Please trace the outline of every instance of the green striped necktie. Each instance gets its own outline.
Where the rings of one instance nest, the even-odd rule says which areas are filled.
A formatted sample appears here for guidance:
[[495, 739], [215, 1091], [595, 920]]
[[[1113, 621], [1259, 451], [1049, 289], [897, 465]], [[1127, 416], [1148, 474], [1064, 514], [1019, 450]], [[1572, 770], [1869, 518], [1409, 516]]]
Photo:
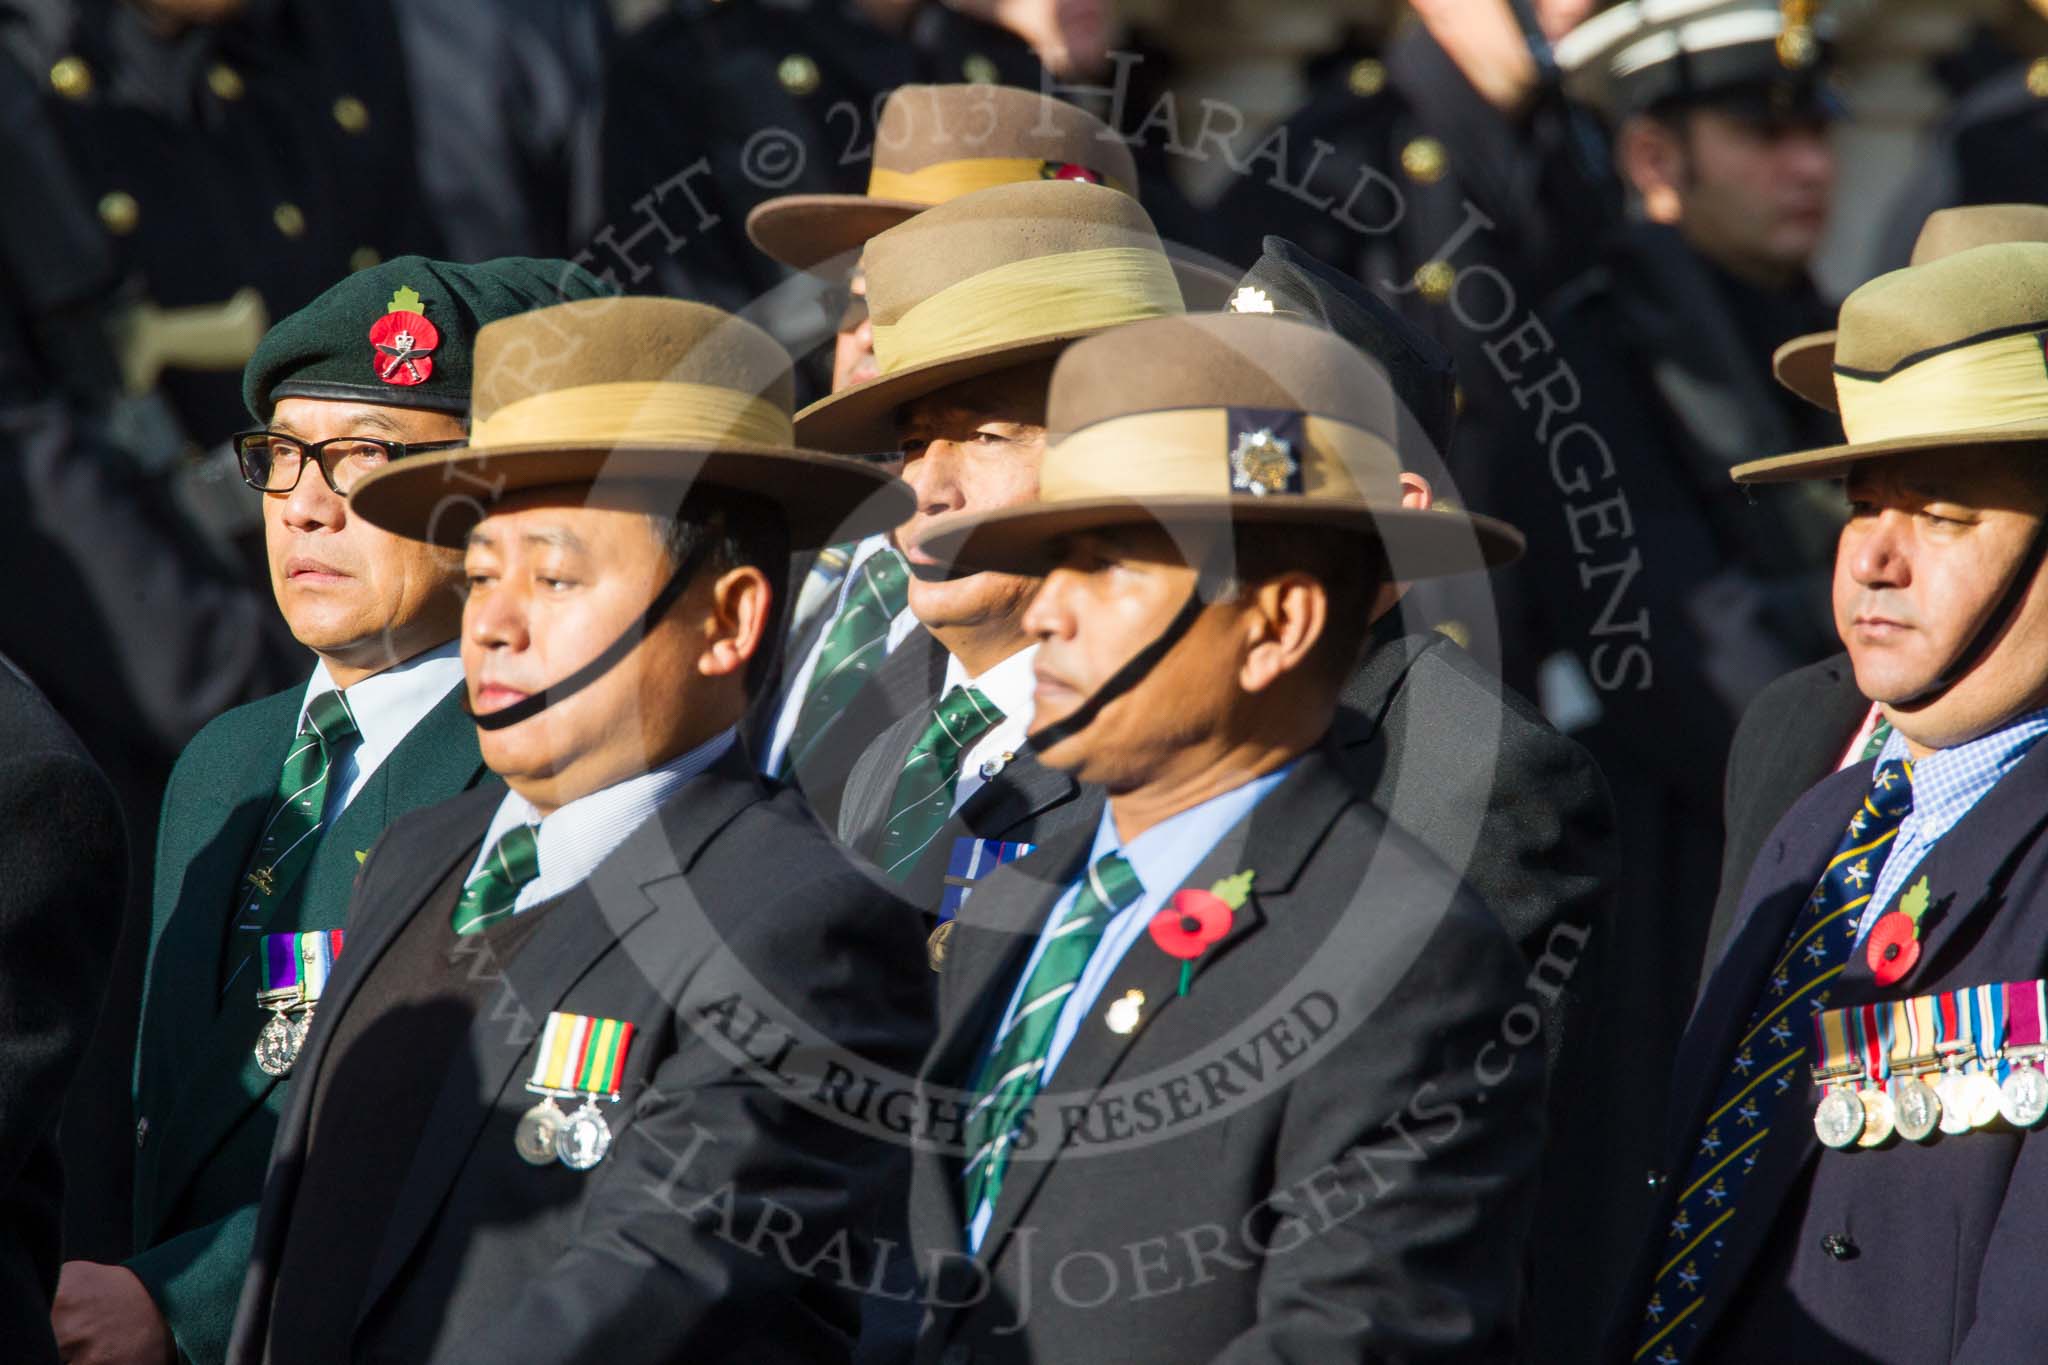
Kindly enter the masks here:
[[277, 792], [242, 884], [251, 889], [243, 910], [243, 928], [260, 928], [277, 902], [291, 890], [318, 845], [332, 768], [359, 738], [358, 728], [342, 693], [330, 689], [311, 699], [295, 741], [283, 764]]
[[864, 560], [835, 619], [828, 626], [785, 753], [781, 772], [787, 774], [804, 761], [888, 654], [887, 639], [892, 621], [908, 606], [908, 569], [896, 550], [885, 548]]
[[1052, 932], [1018, 999], [1016, 1011], [997, 1040], [982, 1074], [978, 1098], [966, 1121], [966, 1137], [969, 1159], [963, 1173], [968, 1221], [973, 1222], [985, 1200], [992, 1207], [998, 1197], [1019, 1117], [1039, 1091], [1056, 1023], [1111, 919], [1138, 899], [1144, 891], [1136, 872], [1122, 855], [1111, 852], [1092, 865], [1072, 904]]
[[900, 882], [910, 877], [919, 857], [949, 819], [958, 782], [960, 761], [966, 750], [1004, 719], [1003, 712], [974, 686], [955, 686], [937, 705], [930, 721], [910, 750], [894, 792], [875, 860], [886, 875]]
[[505, 833], [497, 842], [481, 869], [464, 884], [451, 919], [457, 936], [478, 933], [512, 912], [521, 890], [538, 875], [537, 826], [520, 824]]

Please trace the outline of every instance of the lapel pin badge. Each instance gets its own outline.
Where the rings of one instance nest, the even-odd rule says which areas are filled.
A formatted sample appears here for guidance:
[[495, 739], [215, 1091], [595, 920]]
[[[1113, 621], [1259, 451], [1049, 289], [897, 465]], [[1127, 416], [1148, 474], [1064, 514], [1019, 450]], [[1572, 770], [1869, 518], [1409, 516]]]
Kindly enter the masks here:
[[1119, 1035], [1128, 1035], [1136, 1029], [1140, 1021], [1145, 998], [1143, 991], [1133, 989], [1111, 1004], [1105, 1014], [1105, 1022], [1110, 1031]]
[[998, 776], [1015, 757], [1013, 752], [1003, 752], [981, 763], [978, 770], [979, 775], [985, 782]]

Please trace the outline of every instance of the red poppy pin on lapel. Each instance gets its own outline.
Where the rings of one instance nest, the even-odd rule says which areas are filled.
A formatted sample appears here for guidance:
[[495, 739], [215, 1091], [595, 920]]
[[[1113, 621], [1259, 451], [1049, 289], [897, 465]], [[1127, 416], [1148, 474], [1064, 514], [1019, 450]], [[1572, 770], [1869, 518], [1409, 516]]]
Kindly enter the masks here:
[[440, 339], [436, 326], [424, 317], [421, 297], [408, 286], [401, 286], [394, 293], [387, 307], [388, 311], [369, 329], [368, 338], [374, 349], [373, 362], [378, 378], [388, 384], [410, 387], [424, 383], [433, 373], [432, 353], [438, 346]]
[[1177, 995], [1187, 995], [1194, 961], [1229, 932], [1236, 910], [1243, 905], [1256, 874], [1248, 869], [1216, 882], [1208, 891], [1188, 887], [1175, 893], [1168, 907], [1154, 915], [1147, 928], [1158, 948], [1182, 962]]
[[1890, 986], [1905, 977], [1917, 963], [1920, 953], [1920, 924], [1930, 902], [1929, 879], [1924, 875], [1901, 896], [1896, 909], [1881, 916], [1873, 927], [1866, 944], [1866, 959], [1879, 986]]

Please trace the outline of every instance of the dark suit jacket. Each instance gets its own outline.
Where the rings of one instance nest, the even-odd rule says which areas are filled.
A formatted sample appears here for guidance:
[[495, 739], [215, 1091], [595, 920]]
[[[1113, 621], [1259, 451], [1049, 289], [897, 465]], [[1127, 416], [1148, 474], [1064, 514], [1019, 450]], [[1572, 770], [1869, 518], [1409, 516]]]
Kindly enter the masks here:
[[[972, 793], [948, 821], [901, 886], [904, 897], [927, 912], [936, 913], [945, 891], [949, 856], [956, 840], [964, 837], [1041, 844], [1071, 830], [1096, 828], [1101, 808], [1099, 793], [1084, 790], [1070, 775], [1044, 765], [1027, 746]], [[863, 753], [848, 778], [839, 814], [838, 836], [850, 849], [871, 860], [880, 840], [895, 789], [912, 746], [930, 720], [931, 699], [887, 728]]]
[[0, 657], [0, 875], [0, 1342], [10, 1363], [54, 1365], [57, 1356], [48, 1318], [59, 1265], [62, 1185], [55, 1131], [58, 1112], [98, 1012], [119, 924], [127, 863], [123, 829], [115, 794], [76, 738], [27, 679]]
[[[869, 1228], [903, 1196], [904, 1156], [898, 1139], [832, 1105], [862, 1067], [907, 1079], [930, 1036], [930, 987], [916, 916], [847, 864], [794, 792], [768, 793], [738, 751], [690, 783], [600, 865], [590, 880], [558, 899], [510, 962], [439, 1094], [407, 1097], [429, 1111], [423, 1138], [394, 1207], [363, 1210], [376, 1255], [350, 1348], [353, 1359], [397, 1365], [538, 1359], [630, 1365], [692, 1358], [811, 1363], [848, 1357], [858, 1325]], [[343, 1058], [327, 1056], [327, 1041], [381, 955], [442, 882], [473, 858], [498, 800], [482, 790], [419, 813], [392, 829], [365, 864], [351, 911], [351, 937], [298, 1066], [315, 1084], [296, 1086], [279, 1133], [229, 1359], [246, 1365], [262, 1357], [276, 1268], [301, 1173], [314, 1088]], [[542, 1023], [555, 1010], [628, 1020], [636, 1024], [609, 1157], [588, 1173], [524, 1164], [512, 1144]], [[851, 1274], [798, 1274], [793, 1265], [830, 1265], [833, 1234], [843, 1236]], [[764, 1255], [763, 1230], [788, 1237]]]
[[[240, 886], [297, 727], [303, 685], [225, 713], [198, 735], [181, 756], [166, 794], [159, 836], [147, 983], [135, 1075], [137, 1127], [134, 1256], [126, 1263], [150, 1291], [186, 1359], [202, 1365], [223, 1359], [252, 1240], [269, 1152], [291, 1085], [267, 1074], [254, 1061], [253, 1045], [268, 1014], [255, 1003], [259, 983], [251, 960], [232, 983], [221, 981], [223, 944], [234, 934], [230, 964], [255, 951], [257, 935], [231, 929]], [[503, 790], [484, 766], [459, 687], [432, 709], [382, 762], [321, 840], [298, 881], [276, 905], [266, 933], [343, 929], [352, 887], [364, 855], [394, 818], [482, 783]]]
[[1728, 757], [1724, 790], [1724, 844], [1720, 888], [1701, 966], [1702, 980], [1715, 962], [1741, 908], [1741, 893], [1766, 837], [1799, 796], [1831, 773], [1868, 713], [1870, 702], [1858, 690], [1847, 653], [1790, 672], [1769, 685], [1745, 710]]
[[[1540, 1134], [1541, 1051], [1502, 1042], [1503, 1021], [1521, 1000], [1522, 961], [1499, 926], [1451, 874], [1360, 800], [1332, 753], [1319, 747], [1205, 858], [1187, 884], [1199, 888], [1248, 867], [1257, 876], [1227, 935], [1195, 961], [1189, 993], [1175, 994], [1180, 964], [1142, 937], [1123, 957], [1034, 1109], [1030, 1138], [1013, 1160], [979, 1254], [965, 1256], [959, 1121], [938, 1122], [916, 1155], [911, 1227], [934, 1310], [917, 1359], [940, 1362], [1506, 1360], [1512, 1354], [1522, 1241], [1532, 1209]], [[991, 1033], [1053, 904], [1084, 865], [1093, 834], [1079, 830], [985, 880], [962, 911], [940, 982], [940, 1034], [921, 1077], [925, 1113], [969, 1099]], [[1143, 992], [1142, 1018], [1128, 1034], [1109, 1029], [1103, 1011], [1132, 990]]]
[[1664, 1083], [1661, 1059], [1645, 1055], [1631, 1031], [1601, 1009], [1616, 977], [1640, 971], [1637, 943], [1656, 927], [1616, 914], [1615, 887], [1620, 855], [1608, 787], [1590, 756], [1454, 642], [1437, 632], [1392, 637], [1384, 628], [1346, 688], [1336, 736], [1359, 787], [1390, 820], [1458, 874], [1517, 941], [1530, 972], [1525, 987], [1542, 1014], [1550, 1087], [1538, 1217], [1528, 1249], [1530, 1280], [1525, 1348], [1531, 1361], [1579, 1364], [1595, 1342], [1582, 1305], [1612, 1295], [1632, 1252], [1637, 1210], [1619, 1215], [1620, 1200], [1603, 1196], [1612, 1168], [1646, 1168], [1652, 1150], [1640, 1125], [1615, 1125], [1608, 1118], [1621, 1098]]
[[[2048, 1219], [2048, 1139], [2033, 1131], [1979, 1131], [1923, 1145], [1896, 1140], [1879, 1149], [1823, 1150], [1813, 1134], [1813, 1091], [1803, 1062], [1724, 1234], [1726, 1248], [1699, 1312], [1707, 1327], [1696, 1362], [1851, 1361], [1900, 1365], [2035, 1360], [2048, 1328], [2048, 1299], [2039, 1286], [2040, 1229]], [[1917, 966], [1899, 983], [1879, 989], [1860, 951], [1830, 988], [1829, 1008], [2048, 975], [2048, 747], [2037, 747], [1958, 823], [1918, 866], [1933, 890]], [[1765, 842], [1743, 893], [1743, 911], [1723, 957], [1709, 978], [1677, 1057], [1665, 1131], [1665, 1199], [1644, 1232], [1637, 1274], [1619, 1306], [1603, 1361], [1628, 1361], [1635, 1348], [1648, 1285], [1662, 1254], [1664, 1225], [1708, 1107], [1801, 903], [1810, 894], [1872, 778], [1873, 764], [1863, 762], [1828, 778], [1794, 805]], [[1847, 1254], [1837, 1258], [1822, 1247], [1830, 1233], [1847, 1238]]]

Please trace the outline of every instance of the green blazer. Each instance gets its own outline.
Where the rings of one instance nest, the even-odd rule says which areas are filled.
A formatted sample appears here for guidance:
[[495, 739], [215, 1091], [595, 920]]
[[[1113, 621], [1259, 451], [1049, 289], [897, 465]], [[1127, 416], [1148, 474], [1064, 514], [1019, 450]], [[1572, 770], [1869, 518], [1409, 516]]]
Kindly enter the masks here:
[[[223, 947], [239, 897], [238, 889], [295, 733], [302, 686], [220, 715], [191, 741], [173, 769], [162, 808], [155, 870], [149, 958], [134, 1079], [137, 1143], [132, 1269], [163, 1312], [183, 1357], [194, 1365], [222, 1362], [254, 1234], [269, 1154], [288, 1088], [256, 1065], [252, 1047], [268, 1014], [257, 1006], [253, 963], [221, 995]], [[394, 819], [495, 778], [485, 769], [459, 686], [423, 718], [376, 770], [321, 840], [299, 881], [276, 906], [266, 933], [342, 929], [360, 859]]]

